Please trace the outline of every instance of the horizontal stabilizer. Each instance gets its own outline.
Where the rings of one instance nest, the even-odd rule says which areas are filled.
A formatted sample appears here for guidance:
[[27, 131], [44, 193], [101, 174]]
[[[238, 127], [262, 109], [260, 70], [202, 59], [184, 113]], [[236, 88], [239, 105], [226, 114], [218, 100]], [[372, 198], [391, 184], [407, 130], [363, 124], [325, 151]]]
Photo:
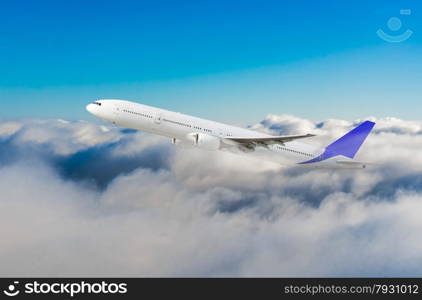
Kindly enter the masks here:
[[337, 160], [336, 163], [337, 164], [341, 166], [343, 167], [341, 168], [349, 168], [354, 169], [359, 168], [357, 169], [365, 168], [370, 165], [375, 165], [372, 163], [364, 162], [343, 160]]

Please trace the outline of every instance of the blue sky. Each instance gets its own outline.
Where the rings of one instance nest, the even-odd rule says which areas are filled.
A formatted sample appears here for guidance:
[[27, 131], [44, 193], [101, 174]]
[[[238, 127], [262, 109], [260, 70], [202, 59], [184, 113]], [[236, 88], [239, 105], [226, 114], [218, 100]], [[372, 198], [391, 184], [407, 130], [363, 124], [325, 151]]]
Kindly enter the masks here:
[[[269, 113], [288, 113], [312, 119], [337, 118], [353, 119], [369, 116], [393, 116], [410, 119], [420, 119], [422, 87], [420, 80], [422, 73], [421, 2], [415, 1], [159, 1], [12, 1], [4, 2], [0, 11], [0, 96], [2, 107], [0, 118], [45, 118], [92, 119], [84, 109], [86, 103], [98, 98], [122, 98], [218, 120], [244, 124], [258, 121]], [[399, 35], [409, 28], [414, 33], [409, 39], [400, 43], [388, 43], [375, 34], [379, 28], [392, 35]], [[387, 21], [392, 17], [399, 17], [403, 26], [394, 32], [388, 28]], [[400, 9], [411, 9], [411, 15], [400, 15]]]

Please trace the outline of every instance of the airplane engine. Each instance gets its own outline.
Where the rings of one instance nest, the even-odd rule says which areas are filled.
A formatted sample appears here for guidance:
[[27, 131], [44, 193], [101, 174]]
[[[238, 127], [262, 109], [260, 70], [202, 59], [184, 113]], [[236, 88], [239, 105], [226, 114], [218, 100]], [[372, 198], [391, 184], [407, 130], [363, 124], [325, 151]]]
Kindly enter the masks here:
[[192, 134], [188, 134], [187, 139], [194, 145], [200, 148], [207, 150], [216, 150], [220, 149], [221, 145], [221, 141], [220, 138], [213, 136], [201, 133], [190, 133]]

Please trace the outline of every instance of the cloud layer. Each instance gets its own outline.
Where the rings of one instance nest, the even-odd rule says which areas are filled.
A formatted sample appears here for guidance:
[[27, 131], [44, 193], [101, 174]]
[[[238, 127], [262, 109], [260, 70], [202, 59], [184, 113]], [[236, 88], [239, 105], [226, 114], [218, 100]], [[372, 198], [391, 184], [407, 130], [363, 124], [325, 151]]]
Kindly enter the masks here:
[[[167, 139], [127, 130], [84, 122], [68, 122], [61, 120], [37, 120], [0, 122], [0, 263], [0, 276], [390, 276], [422, 276], [422, 240], [419, 235], [422, 228], [422, 156], [418, 154], [422, 144], [422, 121], [407, 121], [391, 118], [376, 120], [377, 126], [361, 150], [358, 158], [379, 163], [378, 167], [365, 170], [309, 170], [281, 167], [232, 154], [174, 147]], [[327, 120], [315, 122], [288, 115], [269, 115], [261, 122], [250, 127], [258, 130], [278, 134], [317, 133], [314, 143], [325, 145], [362, 121]]]

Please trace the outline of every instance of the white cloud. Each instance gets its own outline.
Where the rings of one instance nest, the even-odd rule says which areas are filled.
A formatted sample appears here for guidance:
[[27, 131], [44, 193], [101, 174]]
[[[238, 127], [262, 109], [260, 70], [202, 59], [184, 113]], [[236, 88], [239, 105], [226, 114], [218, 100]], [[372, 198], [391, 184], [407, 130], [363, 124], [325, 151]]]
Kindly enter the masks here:
[[21, 129], [22, 125], [21, 123], [11, 121], [13, 122], [6, 122], [0, 123], [0, 136], [2, 137], [6, 137], [11, 135], [15, 133]]
[[1, 125], [0, 129], [0, 133], [5, 132], [9, 137], [13, 135], [15, 144], [47, 145], [55, 154], [66, 155], [71, 154], [86, 148], [104, 143], [109, 143], [117, 141], [119, 137], [118, 131], [113, 131], [104, 126], [100, 126], [83, 121], [75, 122], [69, 122], [62, 120], [32, 120], [34, 121], [9, 122]]
[[[31, 121], [0, 123], [0, 177], [0, 276], [327, 276], [376, 275], [417, 276], [421, 273], [418, 267], [422, 262], [422, 241], [419, 237], [422, 224], [420, 217], [422, 194], [422, 160], [418, 158], [418, 148], [422, 145], [421, 122], [382, 118], [360, 153], [360, 157], [382, 163], [381, 167], [362, 171], [306, 170], [280, 167], [227, 153], [210, 152], [193, 149], [174, 149], [168, 140], [139, 133], [126, 133], [112, 127], [103, 127], [85, 122], [45, 121]], [[358, 123], [338, 120], [314, 122], [291, 116], [270, 116], [252, 128], [287, 134], [311, 131], [320, 134], [320, 144], [326, 144]], [[103, 182], [99, 189], [93, 182]]]

